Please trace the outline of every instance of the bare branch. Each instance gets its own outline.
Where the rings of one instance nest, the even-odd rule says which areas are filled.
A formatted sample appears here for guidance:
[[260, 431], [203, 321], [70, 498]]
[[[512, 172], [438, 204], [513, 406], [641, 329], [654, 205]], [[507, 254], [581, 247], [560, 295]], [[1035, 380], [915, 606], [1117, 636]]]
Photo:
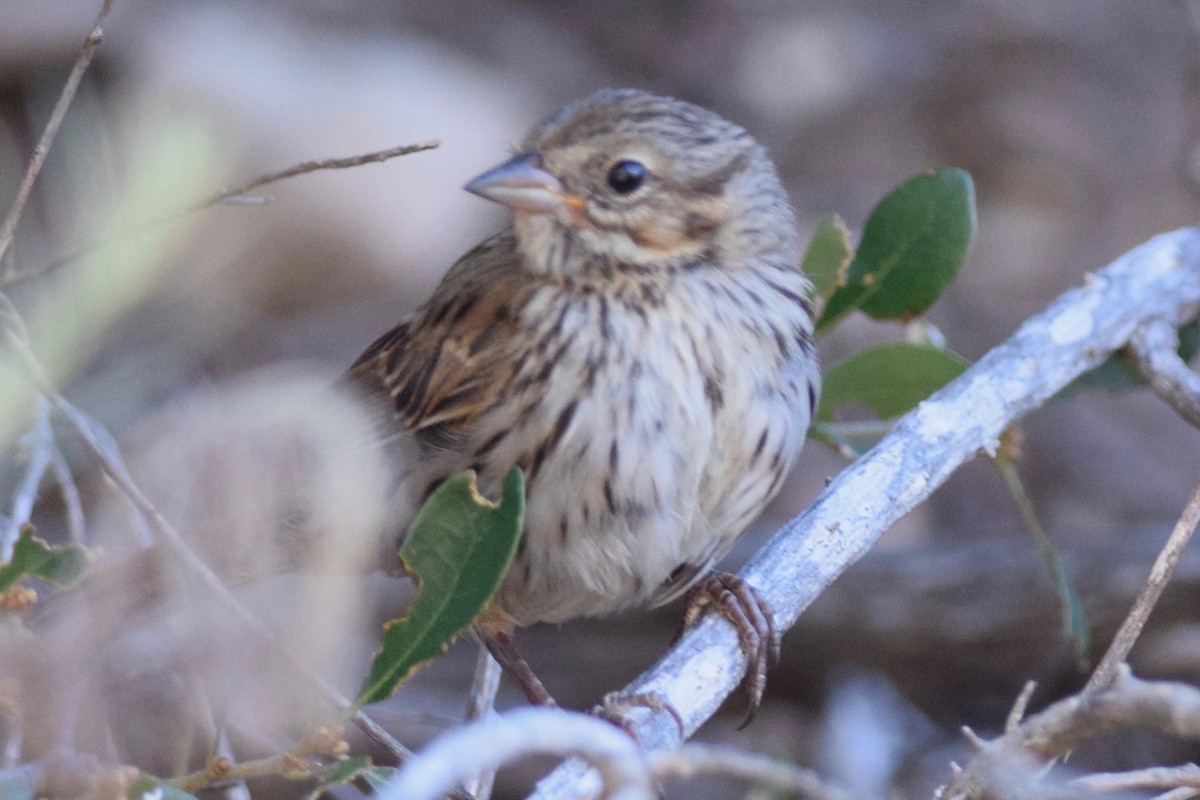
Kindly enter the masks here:
[[17, 194], [0, 228], [0, 264], [4, 263], [5, 256], [12, 241], [17, 223], [55, 138], [57, 132], [74, 97], [80, 83], [103, 37], [103, 25], [113, 5], [113, 0], [102, 0], [101, 8], [65, 83], [41, 137], [36, 145], [18, 189]]
[[285, 169], [265, 174], [232, 189], [224, 189], [190, 209], [195, 210], [219, 204], [231, 198], [243, 196], [263, 186], [303, 174], [324, 170], [351, 168], [371, 163], [380, 163], [393, 158], [440, 147], [440, 140], [434, 139], [427, 142], [391, 148], [385, 150], [344, 158], [334, 158], [301, 162]]
[[1131, 339], [1128, 351], [1134, 365], [1150, 385], [1154, 392], [1192, 425], [1200, 428], [1200, 378], [1178, 354], [1179, 339], [1176, 327], [1163, 320], [1151, 320], [1141, 327]]
[[1038, 685], [1036, 681], [1029, 680], [1025, 683], [1012, 708], [1006, 720], [1005, 733], [1010, 733], [1015, 730], [1024, 718], [1030, 701]]
[[944, 800], [1015, 795], [1040, 797], [1045, 793], [1057, 797], [1058, 787], [1036, 785], [1047, 762], [1074, 749], [1085, 741], [1116, 730], [1145, 728], [1192, 740], [1200, 740], [1200, 689], [1181, 683], [1142, 681], [1132, 676], [1127, 667], [1122, 666], [1113, 682], [1094, 690], [1086, 690], [1054, 704], [1030, 718], [1002, 737], [987, 744], [938, 796]]
[[433, 149], [441, 145], [439, 139], [421, 143], [396, 147], [351, 157], [304, 161], [281, 170], [262, 175], [232, 189], [224, 189], [193, 205], [144, 222], [132, 228], [102, 239], [88, 243], [35, 269], [15, 274], [11, 272], [0, 277], [0, 286], [14, 286], [51, 272], [99, 248], [139, 235], [157, 227], [171, 223], [190, 213], [239, 199], [250, 200], [244, 196], [253, 190], [295, 176], [323, 170], [342, 169], [383, 162], [397, 157]]
[[[1157, 237], [1120, 258], [1056, 300], [1047, 310], [1023, 324], [1016, 334], [900, 421], [891, 433], [851, 467], [840, 474], [808, 510], [784, 526], [739, 574], [768, 598], [780, 627], [790, 627], [801, 613], [844, 569], [861, 557], [892, 523], [925, 499], [961, 465], [981, 450], [994, 451], [1004, 430], [1128, 343], [1138, 326], [1158, 317], [1178, 325], [1200, 300], [1200, 229], [1185, 229]], [[680, 713], [688, 735], [707, 719], [740, 681], [747, 665], [735, 629], [722, 619], [711, 614], [693, 626], [655, 666], [624, 689], [627, 693], [655, 693]], [[597, 784], [582, 765], [573, 762], [558, 769], [539, 784], [535, 797], [577, 797], [594, 791]], [[644, 745], [651, 750], [677, 747], [680, 735], [670, 715], [635, 711], [628, 715]]]
[[1198, 484], [1153, 566], [1145, 584], [1134, 603], [1133, 607], [1116, 634], [1108, 650], [1091, 676], [1084, 690], [1089, 691], [1108, 685], [1113, 679], [1120, 664], [1124, 663], [1162, 592], [1172, 575], [1183, 551], [1189, 542], [1200, 520], [1200, 486]]

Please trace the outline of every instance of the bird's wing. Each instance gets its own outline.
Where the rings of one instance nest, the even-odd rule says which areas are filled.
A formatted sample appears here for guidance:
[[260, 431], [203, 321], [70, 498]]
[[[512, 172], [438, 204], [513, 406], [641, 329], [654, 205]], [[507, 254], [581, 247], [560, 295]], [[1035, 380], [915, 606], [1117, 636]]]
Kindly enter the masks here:
[[354, 363], [346, 376], [352, 384], [390, 400], [395, 423], [425, 444], [443, 450], [460, 449], [481, 414], [501, 395], [517, 338], [512, 303], [522, 283], [511, 234], [502, 234], [488, 240], [464, 256], [449, 271], [430, 299], [409, 318], [375, 341]]

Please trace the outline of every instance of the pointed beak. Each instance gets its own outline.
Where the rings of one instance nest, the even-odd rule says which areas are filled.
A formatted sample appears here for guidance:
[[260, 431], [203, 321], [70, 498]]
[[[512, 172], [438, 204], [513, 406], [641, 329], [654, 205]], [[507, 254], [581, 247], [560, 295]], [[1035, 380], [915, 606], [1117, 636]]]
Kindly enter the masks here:
[[551, 174], [542, 169], [540, 157], [535, 153], [525, 153], [517, 156], [501, 165], [478, 176], [465, 185], [466, 190], [481, 197], [520, 211], [552, 213], [577, 206], [578, 200], [566, 194], [559, 180]]

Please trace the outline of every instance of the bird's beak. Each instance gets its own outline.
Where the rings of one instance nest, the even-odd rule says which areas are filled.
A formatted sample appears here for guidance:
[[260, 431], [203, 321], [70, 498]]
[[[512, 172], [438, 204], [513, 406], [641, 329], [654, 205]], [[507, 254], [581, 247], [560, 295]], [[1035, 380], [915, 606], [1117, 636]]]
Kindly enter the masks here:
[[541, 158], [535, 153], [524, 153], [478, 176], [465, 185], [466, 190], [481, 197], [521, 211], [548, 213], [578, 210], [579, 199], [565, 193], [561, 183], [556, 177], [541, 168]]

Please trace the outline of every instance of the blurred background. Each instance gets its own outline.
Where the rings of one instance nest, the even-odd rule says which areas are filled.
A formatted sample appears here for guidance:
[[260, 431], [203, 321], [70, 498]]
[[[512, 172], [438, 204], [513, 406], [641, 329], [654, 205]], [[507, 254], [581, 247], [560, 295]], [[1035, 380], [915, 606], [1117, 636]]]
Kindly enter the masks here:
[[[138, 477], [153, 485], [157, 454], [178, 441], [174, 414], [263, 369], [300, 361], [307, 376], [330, 381], [369, 343], [424, 298], [454, 259], [503, 222], [499, 209], [461, 191], [462, 183], [502, 159], [528, 126], [566, 102], [604, 86], [636, 86], [704, 104], [747, 127], [775, 157], [806, 236], [824, 214], [836, 210], [856, 232], [880, 196], [911, 174], [937, 166], [959, 166], [974, 175], [979, 201], [979, 235], [961, 276], [928, 315], [954, 349], [973, 361], [1083, 276], [1159, 232], [1196, 223], [1200, 186], [1200, 2], [1049, 3], [1018, 0], [784, 2], [780, 0], [615, 0], [605, 4], [543, 0], [319, 0], [228, 2], [118, 0], [101, 46], [23, 219], [6, 267], [36, 272], [91, 240], [95, 221], [140, 159], [138, 132], [159, 119], [189, 119], [213, 130], [220, 153], [209, 192], [306, 159], [349, 155], [438, 138], [440, 148], [377, 165], [304, 176], [265, 189], [272, 202], [197, 211], [192, 235], [139, 305], [88, 345], [93, 350], [64, 391], [121, 439]], [[1040, 681], [1035, 708], [1081, 685], [1083, 675], [1062, 633], [1054, 587], [994, 466], [981, 459], [969, 465], [835, 584], [789, 634], [762, 713], [749, 729], [735, 734], [742, 698], [704, 729], [703, 737], [811, 764], [861, 797], [926, 796], [965, 752], [958, 725], [994, 732], [1026, 678]], [[1030, 416], [1020, 470], [1039, 515], [1071, 571], [1101, 653], [1200, 473], [1200, 435], [1145, 392], [1085, 394]], [[6, 205], [99, 5], [71, 0], [0, 0], [0, 202]], [[528, 658], [562, 703], [585, 708], [647, 668], [670, 642], [681, 611], [672, 609], [521, 632]], [[1200, 680], [1200, 555], [1187, 556], [1134, 656], [1142, 675]], [[462, 713], [475, 647], [465, 641], [377, 713], [414, 745]], [[729, 562], [735, 566], [783, 521], [801, 510], [847, 462], [813, 443], [776, 504]], [[353, 691], [382, 621], [399, 603], [395, 588], [381, 583], [367, 593], [363, 623], [337, 645], [347, 693]], [[1136, 746], [1078, 754], [1113, 769], [1200, 755], [1151, 739]], [[827, 364], [898, 331], [854, 319], [819, 344]], [[57, 280], [55, 272], [3, 287], [21, 309], [33, 308]], [[667, 791], [699, 799], [747, 796], [744, 785], [710, 781]], [[89, 503], [104, 504], [107, 490], [84, 457], [74, 461]], [[47, 537], [62, 529], [55, 498], [47, 496], [37, 519]], [[158, 497], [185, 532], [205, 512]], [[502, 792], [517, 794], [535, 773], [535, 765], [504, 777]], [[0, 478], [19, 475], [18, 453], [12, 453]]]

